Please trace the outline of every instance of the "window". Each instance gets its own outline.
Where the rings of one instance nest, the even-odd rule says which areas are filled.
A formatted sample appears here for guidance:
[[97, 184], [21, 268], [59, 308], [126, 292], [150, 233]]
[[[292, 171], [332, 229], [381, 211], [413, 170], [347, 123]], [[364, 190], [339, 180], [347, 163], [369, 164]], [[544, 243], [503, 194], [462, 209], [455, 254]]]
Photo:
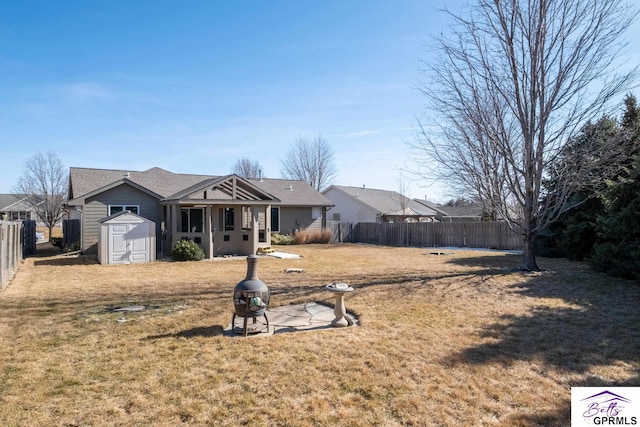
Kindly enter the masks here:
[[280, 207], [272, 207], [271, 210], [271, 232], [279, 232], [280, 230], [279, 208]]
[[249, 206], [242, 206], [242, 229], [245, 230], [251, 230], [252, 226], [252, 208]]
[[234, 230], [234, 222], [235, 208], [220, 208], [220, 219], [221, 223], [220, 227], [222, 231], [230, 231]]
[[13, 221], [21, 221], [30, 220], [31, 218], [31, 212], [29, 211], [10, 211], [10, 220]]
[[321, 207], [312, 207], [312, 219], [314, 219], [314, 220], [322, 217], [322, 211]]
[[204, 213], [202, 208], [181, 208], [181, 227], [180, 232], [193, 232], [191, 233], [203, 232], [203, 225]]
[[125, 211], [129, 211], [135, 214], [139, 214], [139, 206], [135, 205], [110, 205], [109, 208], [109, 215], [112, 215], [118, 212]]

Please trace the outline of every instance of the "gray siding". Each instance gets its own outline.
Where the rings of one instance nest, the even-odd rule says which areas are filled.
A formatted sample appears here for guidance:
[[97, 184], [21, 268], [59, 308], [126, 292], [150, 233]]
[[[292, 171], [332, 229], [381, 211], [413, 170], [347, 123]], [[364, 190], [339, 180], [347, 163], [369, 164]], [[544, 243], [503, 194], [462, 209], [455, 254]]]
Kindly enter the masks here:
[[99, 230], [99, 225], [98, 221], [108, 216], [108, 205], [139, 205], [139, 215], [156, 222], [156, 242], [158, 251], [161, 240], [161, 212], [158, 200], [149, 195], [125, 184], [104, 192], [92, 198], [87, 199], [84, 207], [83, 218], [83, 251], [86, 253], [97, 253], [97, 249]]
[[290, 234], [295, 230], [299, 230], [320, 231], [322, 228], [322, 217], [316, 219], [312, 219], [312, 207], [280, 207], [280, 234]]
[[340, 222], [348, 222], [352, 223], [367, 222], [380, 222], [380, 218], [376, 209], [354, 198], [338, 189], [331, 188], [323, 194], [328, 198], [336, 205], [328, 211], [329, 219], [332, 219], [333, 214], [340, 214]]

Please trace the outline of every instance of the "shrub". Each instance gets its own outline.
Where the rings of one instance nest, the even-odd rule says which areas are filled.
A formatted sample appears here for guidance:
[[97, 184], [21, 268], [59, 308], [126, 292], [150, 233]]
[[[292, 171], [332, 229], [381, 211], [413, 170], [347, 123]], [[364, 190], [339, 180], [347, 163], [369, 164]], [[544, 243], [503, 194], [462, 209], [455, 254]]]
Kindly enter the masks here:
[[52, 245], [57, 247], [62, 248], [62, 242], [63, 238], [61, 237], [50, 237], [50, 239], [49, 240]]
[[300, 231], [296, 232], [293, 239], [295, 244], [304, 244], [317, 243], [326, 244], [330, 242], [332, 235], [331, 231], [327, 229], [324, 229], [320, 231]]
[[205, 254], [201, 247], [198, 244], [191, 240], [183, 239], [176, 243], [176, 244], [172, 250], [172, 256], [174, 260], [179, 261], [198, 261], [204, 259]]
[[294, 239], [293, 237], [289, 235], [285, 235], [276, 233], [272, 233], [271, 236], [271, 240], [272, 244], [277, 245], [290, 245], [294, 244]]

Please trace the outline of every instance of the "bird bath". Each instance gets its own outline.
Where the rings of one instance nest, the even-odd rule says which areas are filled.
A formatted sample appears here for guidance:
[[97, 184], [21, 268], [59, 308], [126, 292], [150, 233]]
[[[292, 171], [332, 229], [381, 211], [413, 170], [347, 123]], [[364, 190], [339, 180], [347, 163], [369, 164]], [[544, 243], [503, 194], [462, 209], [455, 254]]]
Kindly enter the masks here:
[[335, 318], [332, 320], [331, 325], [335, 327], [344, 327], [353, 325], [353, 321], [348, 317], [346, 315], [346, 311], [344, 303], [344, 295], [349, 292], [352, 292], [354, 289], [345, 283], [335, 283], [335, 282], [325, 286], [327, 290], [335, 294], [335, 298], [336, 296], [334, 311]]

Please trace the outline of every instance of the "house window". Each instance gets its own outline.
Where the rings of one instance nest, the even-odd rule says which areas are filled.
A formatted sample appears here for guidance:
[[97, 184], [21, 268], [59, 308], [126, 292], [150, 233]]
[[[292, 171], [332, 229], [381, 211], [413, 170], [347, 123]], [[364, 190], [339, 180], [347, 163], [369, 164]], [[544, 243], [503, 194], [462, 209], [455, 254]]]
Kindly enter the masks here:
[[333, 221], [335, 221], [340, 222], [341, 218], [340, 220], [340, 213], [333, 213]]
[[250, 206], [242, 206], [242, 229], [245, 230], [251, 230], [252, 226], [252, 210]]
[[112, 215], [119, 212], [123, 211], [127, 211], [127, 210], [135, 214], [139, 214], [139, 206], [135, 205], [109, 205], [109, 215]]
[[314, 220], [322, 217], [322, 211], [321, 207], [312, 207], [312, 219], [314, 219]]
[[235, 208], [220, 208], [220, 219], [221, 223], [220, 227], [222, 231], [234, 231], [234, 222]]
[[10, 220], [13, 221], [21, 221], [30, 220], [31, 218], [31, 212], [29, 211], [10, 211]]
[[181, 227], [180, 232], [203, 232], [203, 225], [204, 213], [202, 208], [181, 208]]
[[272, 207], [271, 210], [271, 232], [279, 232], [280, 230], [279, 207]]

